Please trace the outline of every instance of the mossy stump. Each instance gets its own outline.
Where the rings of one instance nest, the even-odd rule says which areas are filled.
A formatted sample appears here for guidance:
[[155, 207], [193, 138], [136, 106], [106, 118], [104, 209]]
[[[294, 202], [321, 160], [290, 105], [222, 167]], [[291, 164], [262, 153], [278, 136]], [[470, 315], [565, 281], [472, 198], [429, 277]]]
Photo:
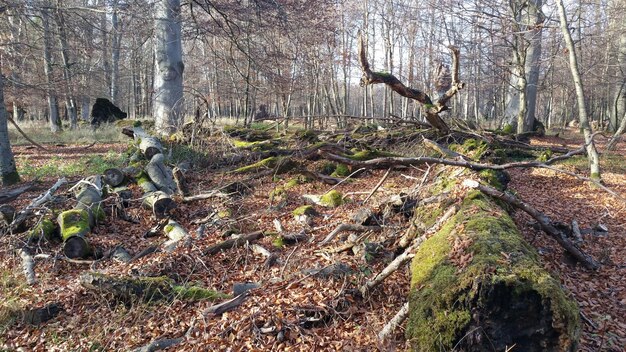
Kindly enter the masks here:
[[478, 192], [472, 191], [465, 196], [458, 212], [445, 223], [440, 230], [421, 245], [411, 265], [412, 275], [409, 303], [410, 311], [406, 335], [414, 351], [502, 351], [513, 345], [520, 351], [575, 351], [580, 330], [579, 311], [576, 303], [567, 297], [558, 280], [554, 278], [540, 265], [537, 251], [524, 241], [511, 218], [497, 203]]

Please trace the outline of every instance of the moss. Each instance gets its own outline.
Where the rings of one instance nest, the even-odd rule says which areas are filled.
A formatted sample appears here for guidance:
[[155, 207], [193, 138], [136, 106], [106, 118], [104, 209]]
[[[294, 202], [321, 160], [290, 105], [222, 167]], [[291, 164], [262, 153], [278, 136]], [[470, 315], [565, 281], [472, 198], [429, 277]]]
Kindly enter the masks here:
[[307, 215], [315, 215], [316, 213], [316, 211], [314, 207], [310, 205], [303, 205], [293, 210], [292, 213], [294, 216]]
[[395, 154], [377, 150], [359, 150], [361, 151], [356, 150], [358, 151], [353, 151], [353, 155], [346, 155], [344, 156], [348, 158], [357, 161], [364, 161], [382, 157], [392, 157], [396, 156]]
[[315, 143], [319, 141], [316, 133], [312, 130], [300, 129], [301, 130], [297, 130], [294, 134], [297, 139], [311, 143]]
[[166, 224], [164, 228], [164, 232], [167, 234], [171, 232], [173, 229], [174, 231], [174, 226], [170, 224]]
[[284, 190], [288, 190], [297, 186], [298, 185], [306, 183], [310, 181], [307, 177], [300, 175], [298, 176], [293, 178], [286, 182], [283, 186]]
[[335, 163], [329, 162], [325, 162], [318, 170], [319, 170], [319, 172], [325, 175], [329, 175], [333, 173], [336, 170], [337, 166]]
[[321, 196], [320, 201], [321, 205], [328, 207], [337, 207], [343, 204], [344, 203], [343, 198], [341, 193], [335, 190], [332, 190]]
[[[497, 312], [482, 312], [490, 306], [487, 301], [496, 289], [501, 288], [515, 300], [519, 301], [538, 293], [542, 306], [551, 308], [552, 327], [560, 331], [565, 338], [557, 342], [565, 346], [574, 344], [580, 327], [576, 304], [565, 296], [558, 282], [540, 266], [537, 252], [523, 240], [511, 218], [491, 200], [477, 191], [472, 191], [465, 197], [457, 214], [447, 221], [439, 231], [421, 245], [411, 265], [412, 271], [410, 301], [410, 316], [406, 334], [414, 350], [451, 350], [465, 335], [472, 325], [495, 317]], [[459, 251], [463, 254], [471, 253], [471, 258], [462, 267], [457, 262]], [[460, 249], [454, 246], [458, 242], [466, 243]]]
[[276, 169], [276, 174], [280, 174], [285, 173], [296, 167], [298, 164], [289, 158], [275, 157], [270, 157], [260, 161], [256, 163], [239, 168], [233, 171], [235, 173], [240, 173], [257, 172], [268, 169]]
[[350, 175], [351, 172], [349, 167], [347, 165], [343, 164], [338, 164], [335, 169], [331, 174], [331, 176], [336, 177], [345, 177], [349, 175]]
[[221, 219], [229, 218], [232, 217], [232, 212], [230, 209], [226, 208], [218, 211], [217, 216]]
[[136, 120], [138, 121], [134, 121], [133, 126], [134, 127], [141, 127], [142, 125], [142, 121]]
[[283, 237], [277, 235], [272, 242], [272, 245], [277, 248], [283, 248], [285, 244], [284, 241]]
[[469, 157], [476, 161], [481, 159], [481, 158], [485, 153], [488, 149], [488, 144], [481, 140], [471, 138], [466, 140], [465, 140], [459, 151], [460, 153]]
[[190, 300], [218, 300], [231, 298], [231, 296], [218, 291], [208, 289], [196, 286], [181, 286], [175, 285], [171, 287], [177, 298], [180, 298]]
[[538, 161], [545, 162], [552, 158], [553, 156], [553, 154], [551, 150], [547, 149], [542, 152], [537, 159]]
[[59, 224], [62, 239], [66, 241], [69, 237], [76, 236], [83, 236], [87, 234], [90, 230], [89, 221], [89, 215], [87, 211], [83, 209], [80, 210], [76, 209], [65, 211], [59, 215], [57, 220]]
[[515, 133], [515, 130], [511, 124], [505, 124], [501, 130], [503, 134], [511, 135]]
[[269, 194], [269, 198], [272, 199], [276, 198], [281, 197], [286, 194], [285, 188], [281, 186], [276, 186]]
[[493, 187], [500, 190], [504, 190], [504, 186], [500, 181], [498, 174], [498, 171], [491, 169], [486, 169], [479, 172], [479, 174], [480, 178], [488, 184]]
[[16, 171], [12, 171], [14, 172], [3, 173], [1, 179], [1, 184], [4, 186], [8, 186], [16, 184], [20, 182], [20, 177], [18, 172]]
[[41, 238], [51, 241], [57, 234], [57, 230], [56, 226], [52, 220], [44, 218], [33, 228], [28, 232], [28, 236], [29, 240], [37, 240]]

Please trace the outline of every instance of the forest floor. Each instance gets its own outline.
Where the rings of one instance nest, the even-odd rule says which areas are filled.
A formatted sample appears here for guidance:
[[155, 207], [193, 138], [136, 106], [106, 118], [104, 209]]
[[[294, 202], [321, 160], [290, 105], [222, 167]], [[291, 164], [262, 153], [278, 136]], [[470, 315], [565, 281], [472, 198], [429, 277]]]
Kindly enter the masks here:
[[[13, 310], [57, 302], [63, 311], [47, 323], [35, 326], [16, 321], [0, 328], [0, 350], [49, 351], [104, 351], [131, 350], [159, 339], [185, 337], [172, 351], [201, 351], [278, 350], [337, 351], [406, 350], [403, 330], [383, 346], [376, 335], [406, 301], [409, 290], [408, 267], [394, 273], [366, 300], [353, 299], [347, 307], [336, 305], [338, 298], [383, 268], [388, 258], [365, 258], [348, 251], [330, 254], [318, 243], [339, 224], [351, 222], [350, 218], [385, 174], [385, 170], [368, 171], [352, 181], [333, 186], [316, 181], [293, 185], [278, 198], [268, 195], [295, 176], [289, 174], [257, 178], [201, 168], [187, 173], [192, 195], [242, 180], [250, 185], [249, 192], [238, 198], [205, 200], [179, 204], [172, 216], [194, 236], [190, 246], [180, 246], [172, 253], [158, 252], [127, 264], [111, 260], [79, 263], [60, 259], [60, 244], [40, 243], [36, 253], [52, 254], [51, 259], [36, 259], [37, 284], [27, 286], [22, 275], [20, 258], [15, 254], [16, 236], [0, 238], [0, 322]], [[626, 203], [581, 180], [545, 169], [513, 169], [509, 186], [522, 199], [556, 221], [567, 223], [576, 219], [583, 229], [603, 223], [609, 230], [606, 236], [585, 235], [582, 248], [604, 264], [597, 272], [591, 272], [567, 260], [555, 242], [529, 225], [530, 217], [517, 211], [514, 218], [525, 238], [539, 250], [545, 267], [559, 277], [581, 307], [585, 318], [579, 351], [623, 351], [626, 341]], [[182, 283], [192, 283], [231, 294], [234, 283], [254, 282], [262, 284], [238, 308], [220, 315], [204, 314], [215, 302], [177, 299], [165, 302], [119, 304], [104, 296], [87, 290], [79, 284], [79, 275], [85, 271], [97, 271], [116, 276], [151, 276], [166, 275]], [[133, 254], [151, 245], [159, 245], [164, 238], [144, 238], [143, 234], [156, 223], [150, 212], [139, 207], [142, 191], [135, 184], [129, 215], [139, 220], [136, 224], [110, 216], [88, 236], [95, 247], [109, 249], [121, 244]], [[110, 144], [84, 149], [77, 146], [50, 147], [47, 154], [22, 146], [14, 148], [18, 163], [33, 170], [53, 164], [67, 164], [74, 160], [85, 162], [85, 155], [114, 159], [128, 147], [124, 144]], [[279, 220], [286, 232], [297, 233], [305, 230], [312, 241], [277, 246], [275, 238], [266, 236], [256, 242], [277, 256], [276, 264], [270, 266], [247, 245], [207, 256], [201, 254], [207, 247], [223, 240], [225, 233], [276, 232], [273, 220]], [[424, 173], [424, 168], [407, 168], [393, 171], [367, 203], [376, 209], [385, 199], [415, 187]], [[350, 200], [337, 208], [315, 207], [318, 212], [309, 226], [295, 220], [292, 211], [305, 203], [302, 194], [325, 194], [332, 186]], [[622, 142], [619, 151], [603, 160], [605, 185], [626, 198], [626, 148]], [[58, 176], [42, 176], [38, 188], [25, 193], [10, 203], [19, 210], [53, 184]], [[563, 138], [548, 137], [532, 139], [533, 144], [553, 144], [574, 149], [580, 146], [581, 139], [572, 133]], [[395, 236], [408, 226], [408, 218], [397, 216], [388, 220], [379, 236]], [[341, 262], [351, 271], [350, 275], [315, 275], [307, 269], [326, 268]], [[587, 173], [583, 159], [574, 159], [557, 166], [582, 175]], [[206, 226], [205, 236], [198, 236], [200, 225], [192, 223], [213, 213], [228, 214]], [[53, 207], [59, 209], [72, 208], [73, 201], [65, 186]], [[71, 181], [80, 180], [78, 171]]]

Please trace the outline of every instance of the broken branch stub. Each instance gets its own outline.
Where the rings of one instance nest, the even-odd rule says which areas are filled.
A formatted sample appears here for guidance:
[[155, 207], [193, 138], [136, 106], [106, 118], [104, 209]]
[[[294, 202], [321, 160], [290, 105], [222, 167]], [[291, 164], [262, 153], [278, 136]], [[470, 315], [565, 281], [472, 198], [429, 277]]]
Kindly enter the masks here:
[[443, 111], [448, 110], [447, 102], [464, 87], [464, 83], [459, 81], [459, 59], [460, 53], [459, 49], [453, 46], [449, 46], [452, 57], [452, 64], [451, 83], [435, 102], [425, 93], [417, 89], [406, 86], [397, 78], [392, 73], [378, 72], [373, 72], [368, 61], [363, 35], [359, 35], [359, 59], [363, 75], [361, 82], [361, 86], [383, 83], [401, 96], [418, 101], [424, 105], [426, 109], [426, 118], [429, 123], [443, 133], [447, 133], [451, 130], [439, 115]]

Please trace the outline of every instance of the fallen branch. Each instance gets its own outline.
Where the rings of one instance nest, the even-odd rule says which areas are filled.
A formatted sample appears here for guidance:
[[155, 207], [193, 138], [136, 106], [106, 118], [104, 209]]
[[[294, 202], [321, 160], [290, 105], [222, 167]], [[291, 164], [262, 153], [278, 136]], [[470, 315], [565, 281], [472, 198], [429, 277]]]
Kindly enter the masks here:
[[245, 291], [245, 292], [239, 295], [234, 298], [224, 302], [212, 306], [206, 309], [203, 313], [205, 316], [209, 314], [213, 314], [218, 315], [233, 309], [242, 304], [249, 295], [249, 291]]
[[182, 338], [168, 339], [161, 339], [153, 341], [146, 345], [141, 347], [134, 350], [134, 352], [152, 352], [162, 350], [170, 347], [180, 343], [185, 339], [181, 337]]
[[363, 199], [363, 204], [365, 204], [371, 197], [382, 185], [385, 181], [389, 175], [392, 169], [392, 167], [390, 167], [381, 179], [377, 184], [370, 192], [364, 200]]
[[19, 213], [11, 223], [10, 226], [11, 229], [15, 229], [20, 225], [32, 214], [34, 210], [52, 199], [53, 194], [62, 186], [68, 182], [65, 178], [61, 178], [49, 189], [43, 194], [33, 200], [24, 210]]
[[23, 185], [9, 190], [3, 190], [0, 194], [0, 205], [3, 204], [8, 203], [14, 200], [19, 196], [27, 191], [31, 189], [35, 186], [35, 182], [30, 182], [28, 183]]
[[243, 235], [233, 239], [226, 240], [220, 243], [214, 245], [210, 247], [203, 252], [204, 255], [210, 255], [215, 254], [225, 249], [229, 249], [242, 246], [249, 242], [262, 238], [264, 235], [263, 231], [256, 231], [251, 233]]
[[377, 231], [381, 230], [381, 226], [367, 226], [354, 224], [350, 224], [342, 223], [335, 228], [325, 239], [320, 242], [321, 246], [329, 242], [335, 238], [339, 233], [346, 231], [362, 232], [367, 231]]
[[27, 284], [33, 286], [36, 282], [36, 278], [34, 270], [35, 263], [33, 257], [28, 251], [28, 250], [23, 248], [18, 250], [18, 254], [19, 254], [22, 260], [22, 266], [23, 270], [26, 280]]
[[462, 184], [469, 188], [476, 189], [488, 195], [504, 201], [513, 206], [524, 211], [534, 218], [539, 224], [542, 230], [556, 240], [566, 251], [583, 264], [586, 268], [594, 270], [598, 269], [599, 265], [592, 257], [585, 253], [567, 238], [565, 234], [554, 226], [551, 221], [546, 215], [527, 204], [521, 201], [512, 195], [499, 191], [493, 188], [481, 184], [474, 180], [466, 179]]
[[383, 328], [378, 335], [379, 340], [384, 341], [388, 338], [388, 336], [392, 334], [399, 325], [408, 317], [409, 309], [409, 302], [403, 304], [400, 310], [396, 314]]
[[7, 116], [8, 121], [10, 121], [21, 135], [28, 141], [40, 150], [45, 152], [49, 152], [49, 150], [39, 144], [30, 138], [19, 126], [12, 118]]

